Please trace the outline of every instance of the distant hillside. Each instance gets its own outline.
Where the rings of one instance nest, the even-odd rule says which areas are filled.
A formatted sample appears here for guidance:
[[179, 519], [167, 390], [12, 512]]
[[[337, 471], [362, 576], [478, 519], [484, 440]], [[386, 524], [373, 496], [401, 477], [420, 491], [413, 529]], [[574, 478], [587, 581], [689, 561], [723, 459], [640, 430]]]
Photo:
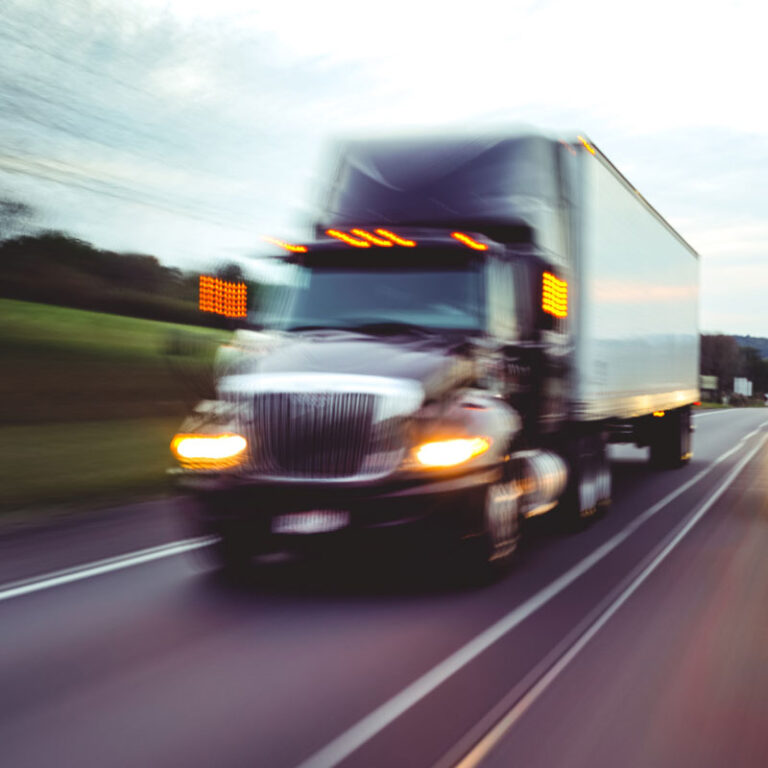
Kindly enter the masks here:
[[758, 349], [762, 358], [764, 359], [768, 358], [768, 338], [762, 337], [758, 337], [733, 335], [733, 337], [741, 347], [752, 347]]

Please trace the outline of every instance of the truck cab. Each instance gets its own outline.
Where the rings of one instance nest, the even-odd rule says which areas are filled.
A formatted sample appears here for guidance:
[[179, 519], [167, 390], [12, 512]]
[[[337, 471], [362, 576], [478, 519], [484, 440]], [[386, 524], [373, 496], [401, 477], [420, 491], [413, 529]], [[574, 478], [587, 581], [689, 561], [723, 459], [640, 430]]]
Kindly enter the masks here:
[[[541, 308], [545, 272], [538, 261], [477, 233], [400, 227], [396, 231], [379, 228], [342, 230], [303, 244], [283, 257], [293, 270], [293, 281], [282, 291], [269, 323], [271, 343], [260, 353], [229, 354], [228, 364], [219, 371], [217, 407], [181, 430], [174, 449], [180, 464], [179, 483], [197, 494], [204, 529], [220, 537], [224, 563], [244, 565], [256, 555], [385, 534], [455, 546], [473, 566], [503, 568], [517, 548], [521, 518], [552, 506], [565, 484], [564, 460], [536, 447], [563, 415], [554, 373], [566, 376], [560, 333]], [[226, 458], [184, 457], [199, 441], [223, 435], [241, 438], [242, 450]], [[549, 481], [529, 487], [524, 482], [532, 473]], [[564, 303], [552, 293], [546, 301]]]

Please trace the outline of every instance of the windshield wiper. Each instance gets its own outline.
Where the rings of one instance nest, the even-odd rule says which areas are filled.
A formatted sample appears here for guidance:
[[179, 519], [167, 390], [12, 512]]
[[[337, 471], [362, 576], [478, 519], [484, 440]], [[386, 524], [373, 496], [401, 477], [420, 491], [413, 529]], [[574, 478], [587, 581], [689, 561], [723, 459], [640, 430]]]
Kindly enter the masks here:
[[415, 324], [402, 321], [388, 320], [372, 320], [368, 321], [352, 322], [337, 325], [313, 324], [290, 326], [283, 330], [290, 332], [325, 330], [358, 333], [369, 335], [387, 335], [408, 334], [426, 337], [441, 333], [440, 329], [428, 328]]
[[435, 329], [431, 329], [407, 322], [388, 320], [365, 322], [358, 324], [348, 326], [348, 329], [366, 334], [376, 335], [377, 334], [411, 334], [423, 336], [430, 336], [440, 332]]

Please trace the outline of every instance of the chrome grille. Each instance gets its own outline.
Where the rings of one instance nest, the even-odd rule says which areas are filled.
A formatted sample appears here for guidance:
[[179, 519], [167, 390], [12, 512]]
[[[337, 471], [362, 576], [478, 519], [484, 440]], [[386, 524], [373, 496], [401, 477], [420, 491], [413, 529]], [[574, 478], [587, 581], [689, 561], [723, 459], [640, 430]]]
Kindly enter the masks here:
[[383, 412], [382, 395], [368, 392], [305, 391], [257, 392], [254, 397], [251, 440], [255, 469], [265, 474], [282, 477], [328, 479], [381, 474], [394, 468], [401, 459], [401, 434], [402, 416], [393, 415], [378, 421]]

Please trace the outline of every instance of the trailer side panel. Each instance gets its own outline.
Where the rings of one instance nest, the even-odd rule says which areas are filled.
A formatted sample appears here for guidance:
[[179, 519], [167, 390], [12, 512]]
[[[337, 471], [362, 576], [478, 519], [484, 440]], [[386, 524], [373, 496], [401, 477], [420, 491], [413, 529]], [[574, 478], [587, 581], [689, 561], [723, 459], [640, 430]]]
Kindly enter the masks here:
[[574, 294], [574, 370], [572, 412], [575, 419], [630, 418], [691, 403], [698, 399], [698, 256], [607, 160], [584, 149], [579, 154], [577, 169], [579, 228], [574, 267], [578, 290]]

